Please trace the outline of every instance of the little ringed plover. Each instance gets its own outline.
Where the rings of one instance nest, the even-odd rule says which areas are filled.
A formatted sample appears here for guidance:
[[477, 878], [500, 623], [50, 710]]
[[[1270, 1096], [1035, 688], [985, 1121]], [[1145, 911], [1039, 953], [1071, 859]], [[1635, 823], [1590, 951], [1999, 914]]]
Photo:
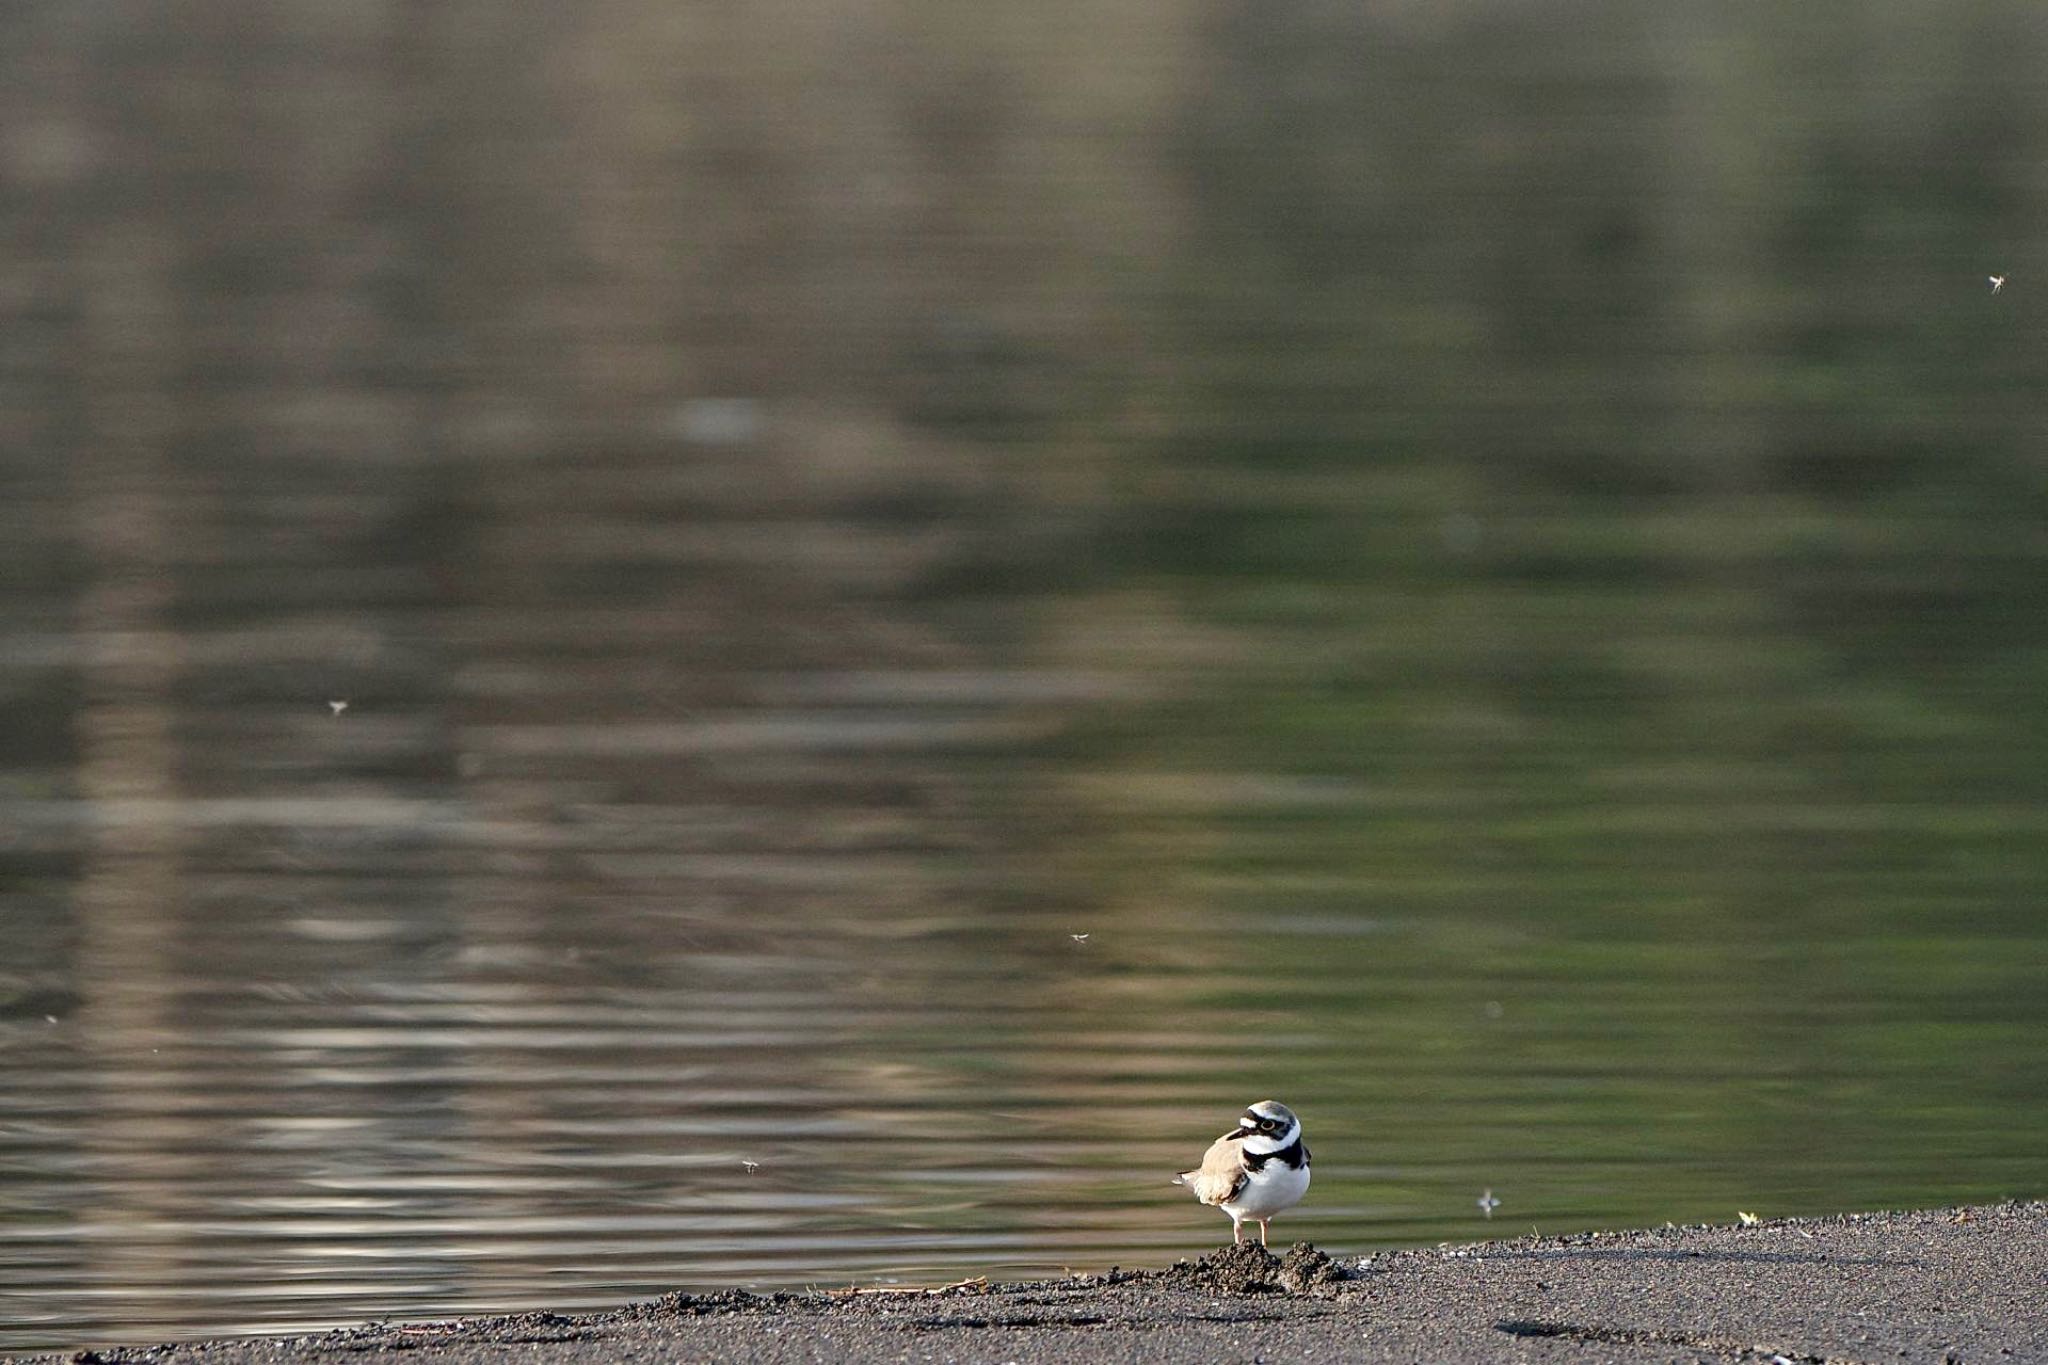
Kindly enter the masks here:
[[1310, 1184], [1310, 1154], [1302, 1139], [1302, 1125], [1290, 1109], [1274, 1100], [1262, 1100], [1245, 1109], [1234, 1129], [1212, 1142], [1199, 1168], [1181, 1173], [1173, 1182], [1190, 1188], [1203, 1204], [1219, 1207], [1233, 1219], [1233, 1243], [1243, 1242], [1242, 1222], [1258, 1223], [1262, 1248], [1266, 1244], [1268, 1220], [1301, 1200]]

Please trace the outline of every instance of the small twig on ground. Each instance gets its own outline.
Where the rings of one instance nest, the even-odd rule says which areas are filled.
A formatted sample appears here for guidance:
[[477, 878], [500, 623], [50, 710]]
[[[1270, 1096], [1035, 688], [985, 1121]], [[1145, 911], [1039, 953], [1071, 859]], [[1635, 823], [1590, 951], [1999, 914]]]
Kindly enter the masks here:
[[939, 1286], [872, 1286], [850, 1285], [843, 1289], [826, 1291], [830, 1296], [850, 1298], [862, 1295], [912, 1295], [932, 1296], [955, 1291], [968, 1290], [984, 1291], [989, 1287], [986, 1275], [967, 1278]]

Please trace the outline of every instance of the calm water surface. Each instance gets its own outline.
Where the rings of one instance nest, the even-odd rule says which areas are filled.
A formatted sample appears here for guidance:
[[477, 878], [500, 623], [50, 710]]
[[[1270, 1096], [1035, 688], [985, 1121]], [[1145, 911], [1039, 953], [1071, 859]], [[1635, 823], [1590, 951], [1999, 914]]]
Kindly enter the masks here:
[[147, 15], [34, 4], [9, 24], [0, 367], [0, 1347], [67, 1346], [535, 1306], [574, 1309], [684, 1288], [933, 1280], [1163, 1263], [1222, 1242], [1228, 1222], [1165, 1183], [1256, 1097], [1299, 1109], [1316, 1156], [1313, 1194], [1275, 1230], [1341, 1252], [1507, 1233], [2039, 1196], [2048, 1184], [2048, 740], [2043, 348], [2029, 278], [2047, 278], [2048, 34], [2023, 6], [1824, 6], [1712, 29], [1690, 5], [1547, 8], [1077, 5], [1048, 30], [748, 7], [729, 18], [628, 2], [599, 21], [523, 5], [458, 5], [443, 31], [394, 6], [153, 7]]

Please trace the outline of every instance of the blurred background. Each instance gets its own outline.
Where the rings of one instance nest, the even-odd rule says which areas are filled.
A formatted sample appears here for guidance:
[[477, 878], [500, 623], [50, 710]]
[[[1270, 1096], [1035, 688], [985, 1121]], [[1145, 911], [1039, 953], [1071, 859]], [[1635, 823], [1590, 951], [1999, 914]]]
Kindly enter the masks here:
[[0, 23], [0, 1346], [65, 1345], [529, 1306], [585, 1308], [682, 1287], [824, 1285], [1161, 1264], [1225, 1241], [1228, 1222], [1165, 1183], [1257, 1097], [1298, 1108], [1317, 1158], [1315, 1191], [1275, 1232], [1338, 1252], [1500, 1234], [2039, 1196], [2048, 1188], [2048, 621], [2038, 596], [2048, 564], [2048, 12], [2029, 0], [1837, 0], [1725, 10], [1681, 0], [1053, 0], [1026, 6], [926, 0], [29, 1]]

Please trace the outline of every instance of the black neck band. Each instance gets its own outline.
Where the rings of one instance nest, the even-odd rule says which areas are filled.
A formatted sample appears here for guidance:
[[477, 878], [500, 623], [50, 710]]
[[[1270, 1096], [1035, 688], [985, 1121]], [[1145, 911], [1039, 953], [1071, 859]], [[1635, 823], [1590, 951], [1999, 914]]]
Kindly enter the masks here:
[[1298, 1169], [1308, 1164], [1309, 1154], [1298, 1134], [1296, 1139], [1286, 1147], [1274, 1152], [1262, 1154], [1248, 1151], [1244, 1152], [1244, 1161], [1247, 1168], [1258, 1172], [1268, 1161], [1277, 1161], [1290, 1168]]

